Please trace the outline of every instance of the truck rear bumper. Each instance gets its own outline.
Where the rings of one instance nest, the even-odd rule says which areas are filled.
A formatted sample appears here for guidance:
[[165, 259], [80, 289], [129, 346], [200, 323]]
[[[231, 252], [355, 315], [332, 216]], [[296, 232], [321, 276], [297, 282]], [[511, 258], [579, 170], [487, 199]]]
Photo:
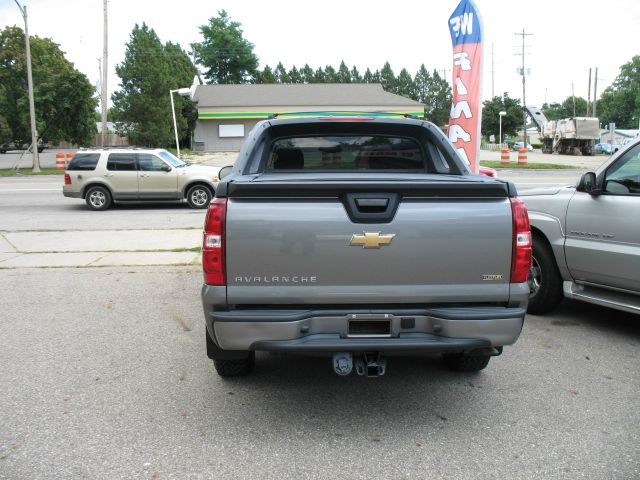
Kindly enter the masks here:
[[[320, 310], [261, 310], [205, 311], [206, 324], [209, 334], [218, 347], [224, 350], [347, 351], [451, 351], [513, 344], [520, 335], [525, 315], [524, 308], [487, 307], [414, 309]], [[387, 330], [382, 333], [361, 332], [353, 323], [363, 327], [383, 325]]]

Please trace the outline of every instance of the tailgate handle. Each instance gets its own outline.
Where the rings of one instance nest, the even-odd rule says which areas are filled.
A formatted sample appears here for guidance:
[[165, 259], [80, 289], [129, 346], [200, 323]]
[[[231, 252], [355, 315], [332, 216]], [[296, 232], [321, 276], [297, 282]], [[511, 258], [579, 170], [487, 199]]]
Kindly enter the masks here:
[[367, 212], [371, 213], [376, 212], [383, 212], [387, 209], [389, 202], [389, 198], [356, 198], [355, 202], [358, 208], [358, 210], [364, 213]]

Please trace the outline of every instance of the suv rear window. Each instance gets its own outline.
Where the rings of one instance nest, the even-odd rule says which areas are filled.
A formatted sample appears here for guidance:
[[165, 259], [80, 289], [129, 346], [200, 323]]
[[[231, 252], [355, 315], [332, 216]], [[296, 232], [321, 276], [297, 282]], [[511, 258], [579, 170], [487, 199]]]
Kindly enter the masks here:
[[411, 138], [377, 135], [333, 135], [329, 136], [317, 136], [282, 138], [274, 140], [266, 165], [267, 171], [297, 170], [314, 171], [424, 171], [426, 166], [424, 153], [417, 141]]
[[100, 156], [100, 154], [96, 153], [77, 153], [72, 159], [68, 166], [67, 165], [67, 170], [72, 171], [76, 170], [89, 171], [95, 170], [97, 164]]
[[133, 171], [137, 170], [135, 158], [135, 154], [123, 153], [113, 153], [109, 155], [107, 163], [107, 170], [114, 171]]

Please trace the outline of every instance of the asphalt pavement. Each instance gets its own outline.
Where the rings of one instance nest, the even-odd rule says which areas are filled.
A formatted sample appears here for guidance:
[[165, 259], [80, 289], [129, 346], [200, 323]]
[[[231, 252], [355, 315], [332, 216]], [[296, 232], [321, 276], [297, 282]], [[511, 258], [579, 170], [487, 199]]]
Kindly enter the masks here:
[[640, 478], [640, 413], [638, 409], [640, 322], [632, 315], [567, 301], [553, 314], [546, 317], [528, 316], [520, 340], [478, 374], [455, 374], [445, 369], [439, 357], [390, 358], [384, 378], [336, 377], [328, 357], [258, 354], [255, 374], [243, 379], [225, 380], [217, 376], [205, 353], [204, 326], [199, 296], [202, 277], [197, 267], [139, 267], [131, 268], [23, 269], [0, 271], [3, 313], [0, 317], [0, 479], [183, 479], [187, 478], [248, 479], [312, 479], [323, 478], [368, 479], [627, 479]]
[[[203, 317], [199, 296], [202, 279], [197, 251], [205, 212], [182, 205], [120, 206], [105, 212], [89, 212], [82, 201], [61, 196], [61, 176], [0, 178], [0, 429], [0, 479], [90, 478], [94, 479], [285, 478], [622, 479], [640, 478], [640, 413], [637, 407], [640, 388], [640, 321], [633, 315], [566, 300], [547, 317], [528, 316], [520, 340], [479, 374], [455, 374], [445, 369], [438, 357], [390, 358], [387, 376], [376, 379], [336, 377], [327, 357], [258, 354], [256, 372], [246, 379], [222, 380], [205, 354]], [[518, 188], [575, 182], [580, 171], [512, 171]]]

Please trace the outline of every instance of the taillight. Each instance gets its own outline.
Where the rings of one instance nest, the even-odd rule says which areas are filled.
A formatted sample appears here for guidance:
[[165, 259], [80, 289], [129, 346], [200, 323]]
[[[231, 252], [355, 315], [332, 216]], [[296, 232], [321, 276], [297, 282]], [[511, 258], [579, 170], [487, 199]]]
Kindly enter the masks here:
[[225, 234], [226, 218], [227, 198], [214, 198], [209, 207], [206, 217], [203, 238], [202, 257], [202, 261], [205, 283], [211, 285], [226, 285], [225, 258]]
[[64, 176], [64, 184], [67, 185], [71, 185], [71, 178], [69, 174], [67, 173], [65, 173]]
[[532, 246], [532, 239], [527, 209], [522, 200], [517, 198], [510, 198], [513, 222], [513, 245], [511, 275], [510, 283], [521, 283], [526, 281], [527, 279], [531, 264]]

